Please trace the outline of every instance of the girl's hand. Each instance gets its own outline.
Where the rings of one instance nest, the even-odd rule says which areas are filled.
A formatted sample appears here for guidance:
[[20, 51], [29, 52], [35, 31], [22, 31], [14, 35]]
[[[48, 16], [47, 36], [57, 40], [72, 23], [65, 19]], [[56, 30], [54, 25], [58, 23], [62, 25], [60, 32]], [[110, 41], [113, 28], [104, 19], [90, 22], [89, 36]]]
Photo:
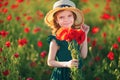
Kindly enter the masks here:
[[88, 25], [84, 24], [81, 26], [81, 29], [87, 34], [88, 34], [90, 27]]
[[67, 67], [71, 68], [74, 67], [78, 68], [78, 60], [77, 59], [73, 59], [67, 62]]

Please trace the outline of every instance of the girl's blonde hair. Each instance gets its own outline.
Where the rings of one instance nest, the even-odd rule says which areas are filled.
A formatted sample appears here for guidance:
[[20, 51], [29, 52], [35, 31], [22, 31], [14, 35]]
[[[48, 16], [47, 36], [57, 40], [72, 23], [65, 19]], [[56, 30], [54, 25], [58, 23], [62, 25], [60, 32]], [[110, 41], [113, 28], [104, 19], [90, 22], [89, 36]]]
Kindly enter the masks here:
[[[56, 22], [57, 18], [57, 14], [60, 12], [65, 11], [63, 10], [59, 10], [61, 11], [57, 11], [53, 16], [53, 21], [54, 23], [52, 27], [51, 25], [52, 30], [52, 34], [54, 34], [55, 35], [57, 31], [61, 26]], [[75, 13], [71, 11], [72, 12], [74, 17], [74, 22], [76, 19], [76, 14]], [[74, 25], [73, 23], [72, 28], [75, 28], [75, 24]]]

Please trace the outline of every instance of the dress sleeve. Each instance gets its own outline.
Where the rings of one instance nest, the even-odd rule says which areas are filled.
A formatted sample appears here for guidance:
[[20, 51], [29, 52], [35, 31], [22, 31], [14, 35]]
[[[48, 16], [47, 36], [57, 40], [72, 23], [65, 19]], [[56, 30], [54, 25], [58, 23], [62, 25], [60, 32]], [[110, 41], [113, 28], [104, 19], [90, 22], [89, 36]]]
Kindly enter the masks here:
[[48, 36], [47, 40], [50, 45], [50, 42], [54, 39], [58, 45], [60, 45], [60, 41], [58, 39], [57, 40], [55, 36], [52, 35]]

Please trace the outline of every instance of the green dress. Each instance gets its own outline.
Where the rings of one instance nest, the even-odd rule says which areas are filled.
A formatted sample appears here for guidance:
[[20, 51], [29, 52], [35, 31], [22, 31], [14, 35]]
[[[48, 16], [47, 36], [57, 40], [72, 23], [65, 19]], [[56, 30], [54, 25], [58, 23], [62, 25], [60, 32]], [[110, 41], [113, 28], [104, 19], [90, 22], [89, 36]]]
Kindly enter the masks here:
[[[68, 42], [64, 41], [66, 40], [61, 41], [57, 39], [56, 38], [55, 36], [51, 35], [47, 37], [49, 38], [47, 39], [50, 44], [51, 40], [53, 40], [53, 38], [56, 42], [59, 47], [60, 45], [60, 47], [56, 54], [56, 60], [59, 61], [68, 61], [72, 59], [70, 51], [68, 49]], [[70, 77], [70, 68], [66, 68], [60, 67], [62, 68], [57, 67], [55, 68], [54, 69], [51, 76], [50, 80], [72, 80]]]

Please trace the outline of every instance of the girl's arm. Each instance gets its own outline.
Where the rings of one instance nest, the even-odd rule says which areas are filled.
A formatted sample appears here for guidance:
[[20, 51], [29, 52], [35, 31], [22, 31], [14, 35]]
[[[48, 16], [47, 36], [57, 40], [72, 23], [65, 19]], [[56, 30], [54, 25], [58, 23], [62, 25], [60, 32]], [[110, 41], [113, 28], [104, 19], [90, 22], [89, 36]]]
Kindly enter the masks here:
[[81, 28], [85, 33], [85, 37], [86, 35], [85, 40], [82, 45], [81, 48], [81, 56], [84, 58], [88, 57], [87, 56], [88, 51], [88, 47], [87, 43], [88, 45], [87, 40], [87, 35], [89, 31], [89, 26], [85, 24], [81, 26]]
[[81, 46], [81, 56], [82, 58], [86, 58], [87, 56], [88, 51], [87, 38], [87, 34], [85, 40]]
[[55, 57], [57, 52], [59, 48], [55, 40], [52, 40], [50, 43], [49, 52], [47, 62], [48, 65], [52, 67], [69, 67], [69, 68], [73, 66], [78, 67], [78, 60], [75, 59], [73, 60], [60, 62], [55, 60]]

